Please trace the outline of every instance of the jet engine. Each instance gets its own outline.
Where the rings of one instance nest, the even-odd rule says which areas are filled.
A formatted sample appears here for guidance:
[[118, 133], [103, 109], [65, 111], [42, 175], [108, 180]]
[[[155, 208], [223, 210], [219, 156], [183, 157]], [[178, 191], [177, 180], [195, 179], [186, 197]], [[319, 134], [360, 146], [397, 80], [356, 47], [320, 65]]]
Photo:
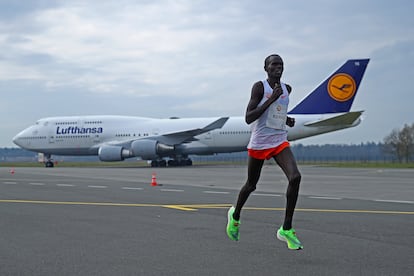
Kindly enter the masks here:
[[116, 161], [122, 161], [126, 158], [134, 157], [140, 157], [144, 160], [154, 160], [163, 156], [165, 156], [174, 151], [174, 146], [163, 144], [157, 141], [153, 140], [136, 140], [131, 143], [131, 149], [126, 149], [120, 146], [108, 145], [103, 146], [99, 148], [98, 153], [99, 159], [102, 161], [109, 161], [107, 162]]
[[174, 146], [163, 144], [155, 140], [137, 140], [133, 142], [132, 141], [131, 147], [132, 155], [135, 156], [140, 157], [145, 160], [153, 160], [161, 156], [165, 156], [174, 151]]
[[119, 146], [106, 145], [99, 148], [98, 153], [99, 158], [101, 161], [105, 161], [109, 162], [114, 161], [123, 161], [125, 158], [132, 157], [130, 152], [131, 151], [120, 146]]

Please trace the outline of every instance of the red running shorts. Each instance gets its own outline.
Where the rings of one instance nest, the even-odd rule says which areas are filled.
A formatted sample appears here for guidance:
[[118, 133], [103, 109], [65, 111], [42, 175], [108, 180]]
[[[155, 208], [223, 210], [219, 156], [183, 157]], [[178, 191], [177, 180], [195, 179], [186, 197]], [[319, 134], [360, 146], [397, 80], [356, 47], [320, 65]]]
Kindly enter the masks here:
[[260, 150], [248, 149], [248, 155], [256, 159], [264, 160], [266, 159], [267, 160], [275, 156], [281, 152], [281, 151], [290, 146], [289, 142], [286, 141], [276, 147], [267, 149]]

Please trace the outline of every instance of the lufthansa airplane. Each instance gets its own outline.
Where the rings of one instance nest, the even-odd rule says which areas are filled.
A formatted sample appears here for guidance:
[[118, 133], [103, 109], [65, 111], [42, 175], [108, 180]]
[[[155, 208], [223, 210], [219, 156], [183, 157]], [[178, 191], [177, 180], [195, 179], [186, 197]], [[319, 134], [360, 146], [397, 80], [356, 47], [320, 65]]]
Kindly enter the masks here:
[[[22, 131], [12, 139], [15, 144], [25, 149], [44, 154], [46, 167], [53, 167], [51, 155], [97, 155], [101, 161], [119, 161], [133, 157], [151, 161], [151, 166], [158, 167], [192, 165], [189, 155], [206, 155], [246, 151], [251, 132], [243, 117], [183, 118], [173, 118], [161, 119], [125, 116], [105, 116], [86, 116], [52, 117], [40, 119], [33, 125]], [[288, 112], [289, 116], [295, 118], [295, 126], [288, 129], [288, 139], [291, 141], [356, 126], [361, 122], [362, 111], [350, 111], [354, 99], [370, 59], [354, 59], [347, 61], [298, 104]]]

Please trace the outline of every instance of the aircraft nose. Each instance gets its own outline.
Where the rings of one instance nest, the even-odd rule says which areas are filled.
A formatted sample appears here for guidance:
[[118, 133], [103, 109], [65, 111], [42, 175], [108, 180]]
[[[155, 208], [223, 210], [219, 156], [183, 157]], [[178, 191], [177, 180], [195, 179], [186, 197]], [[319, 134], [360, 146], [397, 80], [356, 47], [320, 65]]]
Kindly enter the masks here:
[[28, 129], [24, 129], [12, 138], [13, 143], [20, 147], [24, 148], [24, 137], [27, 136]]
[[20, 134], [16, 134], [18, 135], [14, 136], [12, 140], [14, 144], [18, 145], [16, 146], [21, 146], [21, 144], [19, 142]]

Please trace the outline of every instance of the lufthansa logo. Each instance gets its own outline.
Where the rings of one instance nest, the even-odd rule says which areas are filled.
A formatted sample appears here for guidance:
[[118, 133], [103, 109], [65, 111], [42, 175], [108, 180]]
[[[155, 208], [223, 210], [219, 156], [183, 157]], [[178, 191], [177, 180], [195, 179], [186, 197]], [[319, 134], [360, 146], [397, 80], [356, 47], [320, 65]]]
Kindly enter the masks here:
[[334, 99], [338, 101], [342, 102], [346, 101], [350, 99], [354, 96], [356, 89], [356, 85], [355, 81], [350, 75], [342, 73], [334, 75], [329, 81], [327, 87], [329, 95]]

